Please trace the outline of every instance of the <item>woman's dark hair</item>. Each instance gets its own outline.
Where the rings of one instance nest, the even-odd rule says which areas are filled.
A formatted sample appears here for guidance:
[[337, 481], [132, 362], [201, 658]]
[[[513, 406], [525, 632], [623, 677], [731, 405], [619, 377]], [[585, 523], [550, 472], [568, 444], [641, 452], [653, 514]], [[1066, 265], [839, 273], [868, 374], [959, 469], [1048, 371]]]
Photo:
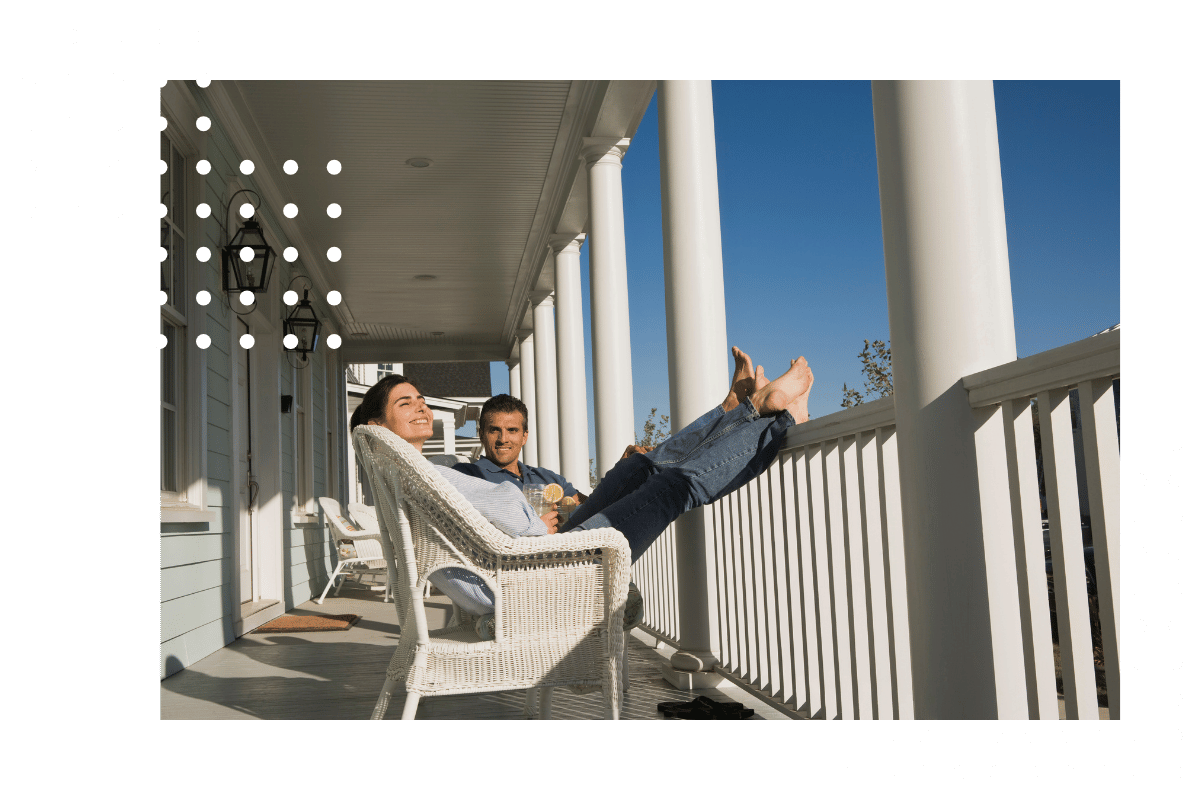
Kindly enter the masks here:
[[420, 391], [414, 382], [400, 374], [391, 374], [380, 380], [366, 392], [361, 403], [354, 411], [350, 419], [350, 430], [353, 431], [358, 426], [373, 421], [380, 421], [385, 418], [387, 402], [393, 387], [403, 384], [408, 384]]

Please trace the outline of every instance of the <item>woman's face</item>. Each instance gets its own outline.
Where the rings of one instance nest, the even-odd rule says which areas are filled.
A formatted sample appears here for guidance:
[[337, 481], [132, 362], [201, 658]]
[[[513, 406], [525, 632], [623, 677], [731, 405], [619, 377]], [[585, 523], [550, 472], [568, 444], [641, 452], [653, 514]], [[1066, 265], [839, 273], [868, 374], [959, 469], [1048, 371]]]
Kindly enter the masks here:
[[426, 406], [424, 398], [412, 384], [402, 383], [396, 385], [390, 390], [383, 422], [371, 421], [367, 424], [380, 424], [417, 448], [433, 435], [433, 418], [430, 409]]

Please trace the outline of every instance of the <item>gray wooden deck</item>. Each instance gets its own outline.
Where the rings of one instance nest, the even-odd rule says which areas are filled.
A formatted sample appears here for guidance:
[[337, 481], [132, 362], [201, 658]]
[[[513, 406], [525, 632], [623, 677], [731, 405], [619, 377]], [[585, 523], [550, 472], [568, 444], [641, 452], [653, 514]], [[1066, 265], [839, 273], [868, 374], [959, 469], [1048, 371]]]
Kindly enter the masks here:
[[[381, 601], [381, 595], [348, 584], [341, 597], [327, 597], [324, 604], [304, 603], [290, 614], [359, 614], [363, 618], [348, 631], [323, 633], [247, 634], [223, 649], [160, 682], [161, 719], [369, 719], [396, 643], [395, 607]], [[785, 714], [733, 684], [695, 692], [680, 691], [661, 678], [660, 667], [672, 651], [654, 648], [655, 640], [644, 631], [634, 631], [630, 653], [630, 689], [625, 698], [621, 719], [663, 719], [656, 709], [658, 702], [684, 700], [702, 694], [724, 701], [736, 701], [755, 710], [754, 719], [788, 719]], [[498, 693], [428, 698], [418, 705], [417, 719], [524, 719], [525, 692]], [[553, 719], [607, 719], [600, 693], [578, 695], [562, 689], [554, 693]], [[450, 605], [444, 597], [432, 597], [426, 602], [431, 628], [443, 625]], [[399, 720], [403, 707], [403, 695], [392, 698], [386, 718]]]

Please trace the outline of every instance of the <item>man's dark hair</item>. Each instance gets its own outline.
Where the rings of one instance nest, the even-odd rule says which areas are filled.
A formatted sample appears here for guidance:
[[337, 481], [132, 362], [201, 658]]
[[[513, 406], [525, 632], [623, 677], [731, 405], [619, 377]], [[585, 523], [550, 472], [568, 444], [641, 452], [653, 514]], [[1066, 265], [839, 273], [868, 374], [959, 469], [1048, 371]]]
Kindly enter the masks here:
[[420, 390], [413, 381], [400, 374], [393, 374], [385, 377], [380, 380], [366, 392], [361, 403], [354, 411], [350, 420], [350, 430], [353, 431], [358, 426], [373, 421], [380, 422], [385, 418], [387, 402], [393, 387], [403, 384], [412, 385], [419, 392]]
[[478, 425], [480, 435], [486, 427], [488, 416], [493, 413], [506, 413], [519, 412], [522, 416], [524, 430], [528, 432], [528, 413], [526, 405], [519, 399], [507, 394], [500, 394], [492, 397], [484, 403], [481, 409]]

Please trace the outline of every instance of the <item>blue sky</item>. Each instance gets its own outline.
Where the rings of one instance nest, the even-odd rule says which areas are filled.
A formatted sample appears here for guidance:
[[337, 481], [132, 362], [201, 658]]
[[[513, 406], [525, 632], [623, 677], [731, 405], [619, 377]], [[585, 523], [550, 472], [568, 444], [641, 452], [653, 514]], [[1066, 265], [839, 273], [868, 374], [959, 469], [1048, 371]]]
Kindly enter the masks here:
[[[869, 81], [713, 81], [728, 341], [747, 351], [774, 377], [797, 355], [806, 355], [818, 379], [809, 408], [814, 417], [840, 410], [842, 384], [861, 387], [859, 353], [864, 338], [888, 340], [888, 321], [870, 85]], [[995, 94], [1018, 354], [1022, 357], [1084, 338], [1120, 321], [1120, 89], [1117, 81], [996, 81]], [[640, 321], [632, 336], [635, 418], [639, 429], [652, 408], [669, 411], [656, 99], [651, 103], [623, 163], [623, 184], [631, 319]], [[591, 353], [586, 242], [583, 251], [586, 353]], [[509, 383], [506, 367], [493, 364], [493, 392], [503, 392]], [[591, 358], [586, 369], [591, 418]]]

